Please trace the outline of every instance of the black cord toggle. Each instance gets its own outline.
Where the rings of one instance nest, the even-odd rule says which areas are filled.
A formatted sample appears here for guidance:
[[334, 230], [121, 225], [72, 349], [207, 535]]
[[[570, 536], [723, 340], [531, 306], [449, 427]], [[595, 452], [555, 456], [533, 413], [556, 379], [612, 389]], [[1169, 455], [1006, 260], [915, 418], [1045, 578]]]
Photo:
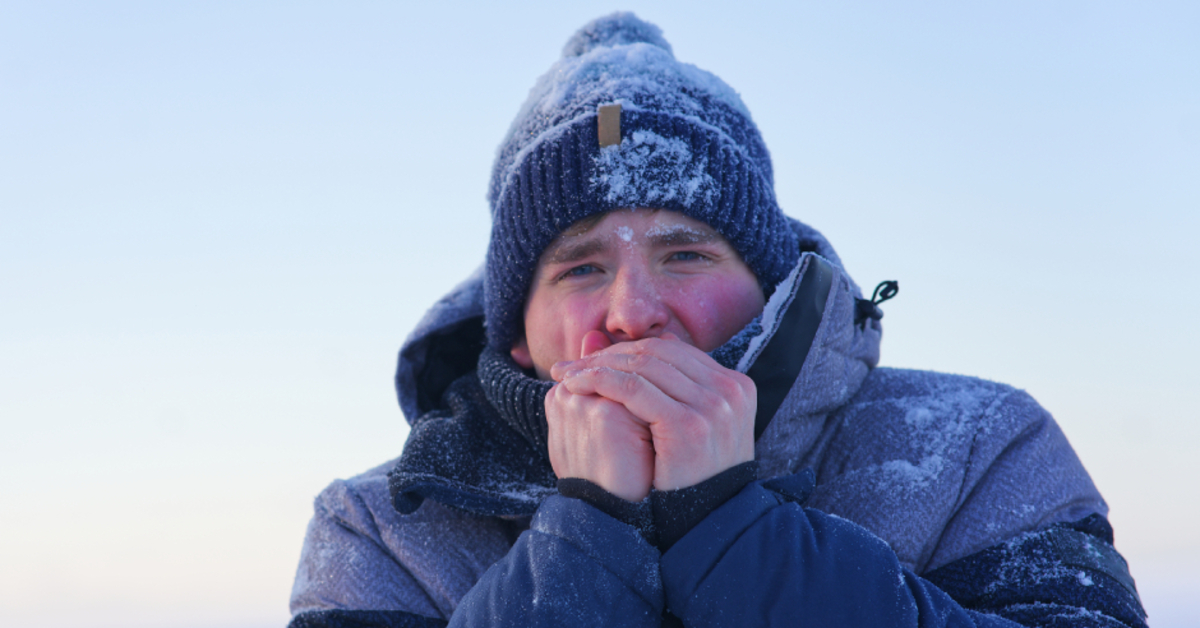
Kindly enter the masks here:
[[898, 280], [886, 280], [877, 285], [870, 299], [856, 299], [855, 325], [864, 324], [867, 319], [880, 320], [883, 316], [883, 311], [879, 308], [879, 304], [891, 299], [898, 293]]

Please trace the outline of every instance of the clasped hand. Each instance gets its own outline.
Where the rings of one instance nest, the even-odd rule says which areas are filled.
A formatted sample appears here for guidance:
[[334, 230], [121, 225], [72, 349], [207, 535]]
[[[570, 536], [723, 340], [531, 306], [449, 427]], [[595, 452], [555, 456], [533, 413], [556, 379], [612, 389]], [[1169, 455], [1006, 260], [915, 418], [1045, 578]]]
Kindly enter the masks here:
[[641, 501], [653, 489], [672, 490], [695, 485], [731, 467], [754, 458], [755, 385], [746, 375], [724, 368], [699, 349], [672, 335], [613, 344], [601, 332], [591, 331], [583, 339], [582, 359], [554, 364], [550, 374], [557, 383], [545, 397], [550, 461], [558, 478], [585, 478], [624, 500]]

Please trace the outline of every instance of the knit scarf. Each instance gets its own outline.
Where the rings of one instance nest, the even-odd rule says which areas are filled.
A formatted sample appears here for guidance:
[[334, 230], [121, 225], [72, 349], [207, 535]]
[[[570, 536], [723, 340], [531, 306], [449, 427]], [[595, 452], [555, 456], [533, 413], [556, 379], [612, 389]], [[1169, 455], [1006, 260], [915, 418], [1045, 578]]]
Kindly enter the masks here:
[[532, 444], [535, 450], [548, 457], [547, 440], [547, 422], [545, 412], [545, 397], [555, 382], [536, 379], [528, 375], [508, 356], [485, 345], [477, 365], [477, 374], [486, 398], [492, 404], [503, 421]]

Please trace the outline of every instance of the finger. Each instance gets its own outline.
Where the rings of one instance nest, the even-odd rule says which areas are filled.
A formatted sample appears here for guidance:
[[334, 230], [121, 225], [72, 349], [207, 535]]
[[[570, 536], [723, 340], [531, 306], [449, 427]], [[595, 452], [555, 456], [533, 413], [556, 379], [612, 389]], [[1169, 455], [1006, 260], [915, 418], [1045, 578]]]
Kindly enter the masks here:
[[669, 396], [642, 376], [610, 368], [597, 367], [573, 372], [562, 380], [561, 385], [573, 394], [586, 395], [597, 395], [621, 404], [633, 415], [651, 425], [658, 422], [679, 420], [689, 415], [690, 409], [679, 401]]
[[556, 385], [547, 396], [548, 451], [552, 468], [559, 478], [573, 477], [587, 479], [622, 499], [637, 501], [645, 497], [653, 483], [654, 449], [648, 426], [618, 403], [596, 395], [573, 395], [561, 385]]
[[[654, 355], [654, 347], [645, 341], [635, 341], [612, 344], [611, 341], [597, 349], [596, 348], [608, 340], [601, 332], [589, 332], [584, 336], [581, 357], [575, 360], [559, 362], [551, 366], [551, 377], [558, 381], [567, 372], [573, 370], [580, 370], [593, 366], [591, 360], [599, 356], [610, 354], [641, 354]], [[678, 344], [683, 347], [685, 343], [673, 339], [662, 341], [665, 343]], [[668, 349], [666, 353], [676, 353]], [[684, 355], [680, 352], [677, 357]]]
[[714, 378], [723, 377], [728, 370], [718, 364], [709, 356], [699, 349], [681, 341], [655, 338], [629, 342], [617, 343], [589, 356], [577, 360], [561, 369], [562, 374], [570, 370], [588, 368], [598, 356], [611, 354], [644, 355], [652, 356], [673, 366], [687, 377], [703, 387], [714, 386]]
[[606, 368], [641, 376], [670, 397], [681, 402], [695, 400], [702, 392], [702, 387], [672, 364], [661, 359], [657, 356], [646, 352], [627, 353], [621, 352], [602, 352], [589, 357], [589, 360], [576, 362], [573, 368], [561, 374], [563, 378], [570, 377], [575, 373], [582, 370]]
[[[577, 385], [578, 390], [587, 392], [573, 392], [565, 382], [559, 382], [554, 385], [547, 394], [546, 403], [547, 418], [548, 422], [566, 420], [560, 417], [574, 417], [589, 416], [598, 412], [612, 412], [619, 409], [618, 414], [628, 417], [630, 421], [642, 427], [647, 427], [647, 422], [627, 409], [619, 402], [593, 392], [585, 385]], [[577, 379], [576, 383], [581, 384]]]
[[593, 330], [586, 333], [582, 339], [580, 355], [584, 357], [591, 355], [596, 352], [606, 348], [613, 344], [606, 334], [597, 330]]

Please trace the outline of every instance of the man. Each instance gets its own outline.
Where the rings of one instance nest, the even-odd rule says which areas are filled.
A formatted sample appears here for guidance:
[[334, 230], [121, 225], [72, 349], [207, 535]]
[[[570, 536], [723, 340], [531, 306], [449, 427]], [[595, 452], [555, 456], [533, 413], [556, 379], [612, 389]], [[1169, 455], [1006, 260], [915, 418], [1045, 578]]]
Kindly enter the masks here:
[[1024, 393], [985, 380], [876, 367], [881, 333], [879, 303], [896, 291], [893, 283], [864, 300], [828, 242], [812, 228], [785, 217], [775, 203], [769, 154], [738, 95], [710, 74], [676, 61], [658, 29], [629, 14], [615, 14], [586, 25], [567, 43], [563, 58], [537, 83], [499, 152], [490, 191], [494, 225], [484, 275], [471, 278], [436, 305], [402, 348], [396, 387], [413, 428], [400, 459], [330, 487], [318, 497], [292, 595], [293, 626], [588, 625], [648, 626], [803, 625], [870, 626], [1144, 625], [1144, 615], [1124, 562], [1112, 547], [1105, 504], [1052, 418]]

